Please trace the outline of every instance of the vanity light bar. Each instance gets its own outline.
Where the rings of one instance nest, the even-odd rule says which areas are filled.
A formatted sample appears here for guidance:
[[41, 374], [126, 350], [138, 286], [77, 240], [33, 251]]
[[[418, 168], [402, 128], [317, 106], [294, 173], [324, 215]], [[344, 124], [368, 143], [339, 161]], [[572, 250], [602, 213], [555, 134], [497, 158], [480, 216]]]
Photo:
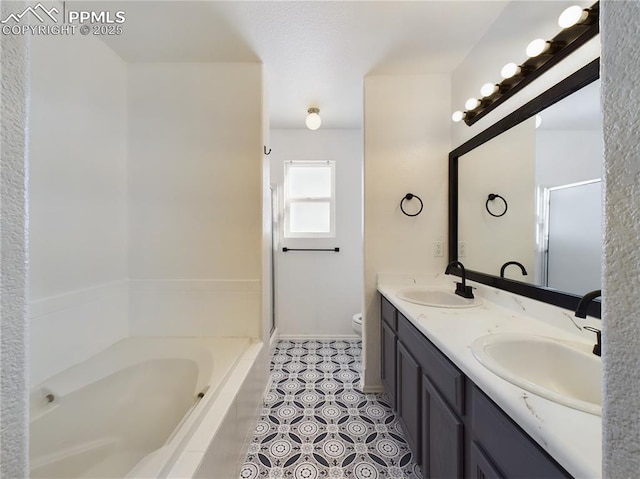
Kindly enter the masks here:
[[464, 121], [469, 127], [498, 106], [577, 49], [599, 33], [599, 2], [597, 2], [587, 10], [577, 6], [570, 7], [560, 14], [559, 26], [567, 25], [552, 40], [537, 39], [531, 42], [527, 48], [528, 59], [521, 64], [511, 63], [504, 66], [501, 72], [503, 79], [500, 83], [493, 85], [489, 83], [484, 85], [481, 90], [481, 99], [469, 98], [465, 104], [466, 111], [457, 111], [451, 116], [454, 122]]

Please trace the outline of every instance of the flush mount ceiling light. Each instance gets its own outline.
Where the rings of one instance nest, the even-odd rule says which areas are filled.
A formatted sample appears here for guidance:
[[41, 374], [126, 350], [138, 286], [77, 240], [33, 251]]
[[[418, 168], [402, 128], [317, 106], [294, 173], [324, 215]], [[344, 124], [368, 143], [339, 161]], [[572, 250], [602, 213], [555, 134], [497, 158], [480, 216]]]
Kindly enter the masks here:
[[472, 98], [465, 103], [466, 111], [456, 112], [452, 115], [452, 120], [456, 122], [463, 120], [469, 127], [501, 104], [590, 40], [599, 33], [599, 1], [587, 9], [577, 6], [567, 8], [560, 16], [558, 23], [563, 28], [556, 36], [549, 40], [537, 39], [530, 42], [526, 49], [527, 59], [521, 63], [509, 63], [503, 67], [501, 73], [503, 80], [496, 84], [488, 83], [482, 86], [481, 92], [482, 96], [480, 100]]
[[316, 107], [312, 107], [307, 110], [308, 114], [305, 121], [307, 128], [311, 130], [316, 130], [320, 127], [322, 122], [321, 118], [319, 114], [320, 109]]

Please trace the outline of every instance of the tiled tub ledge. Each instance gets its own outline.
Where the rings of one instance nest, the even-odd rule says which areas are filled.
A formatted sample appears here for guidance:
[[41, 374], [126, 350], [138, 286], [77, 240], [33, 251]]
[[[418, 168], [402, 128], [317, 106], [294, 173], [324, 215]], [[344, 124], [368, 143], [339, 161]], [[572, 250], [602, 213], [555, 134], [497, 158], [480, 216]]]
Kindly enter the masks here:
[[[473, 293], [484, 299], [481, 307], [466, 309], [450, 309], [424, 306], [401, 300], [397, 296], [398, 291], [410, 285], [423, 285], [454, 290], [454, 277], [441, 274], [405, 275], [386, 275], [380, 274], [378, 278], [378, 291], [387, 299], [423, 334], [434, 344], [540, 446], [573, 476], [580, 479], [601, 477], [601, 444], [602, 425], [601, 417], [567, 407], [531, 393], [510, 383], [491, 372], [476, 360], [470, 348], [471, 343], [481, 336], [498, 333], [521, 333], [545, 336], [593, 344], [594, 334], [579, 331], [571, 319], [572, 312], [472, 282], [467, 282], [477, 288]], [[600, 325], [598, 320], [579, 321], [583, 324]]]

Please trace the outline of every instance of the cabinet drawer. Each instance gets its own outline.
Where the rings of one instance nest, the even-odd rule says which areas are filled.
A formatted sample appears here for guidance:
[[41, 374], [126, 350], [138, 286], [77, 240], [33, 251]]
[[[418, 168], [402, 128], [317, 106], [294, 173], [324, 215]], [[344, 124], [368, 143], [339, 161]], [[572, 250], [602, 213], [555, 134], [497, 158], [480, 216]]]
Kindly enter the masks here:
[[382, 318], [389, 326], [393, 332], [397, 332], [397, 311], [395, 307], [383, 296], [381, 296], [381, 314]]
[[570, 478], [571, 476], [559, 465], [512, 420], [481, 391], [473, 385], [471, 404], [472, 429], [474, 437], [489, 457], [492, 463], [509, 478], [526, 478], [537, 477], [550, 479], [555, 478]]
[[464, 374], [419, 331], [410, 323], [408, 319], [398, 312], [398, 338], [414, 356], [422, 368], [423, 372], [454, 411], [460, 416], [464, 416]]

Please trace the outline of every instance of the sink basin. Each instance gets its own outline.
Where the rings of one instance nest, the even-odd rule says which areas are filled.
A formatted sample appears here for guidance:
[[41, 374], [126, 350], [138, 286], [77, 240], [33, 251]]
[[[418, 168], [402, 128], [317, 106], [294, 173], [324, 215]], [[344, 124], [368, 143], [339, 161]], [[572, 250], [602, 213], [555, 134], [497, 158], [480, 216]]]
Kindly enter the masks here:
[[596, 415], [601, 415], [602, 396], [601, 391], [601, 361], [599, 357], [591, 353], [589, 345], [539, 336], [520, 334], [505, 334], [484, 335], [472, 343], [471, 349], [476, 359], [488, 369], [502, 378], [528, 391], [560, 404]]
[[398, 291], [396, 295], [400, 299], [414, 303], [428, 306], [446, 308], [467, 308], [480, 306], [483, 301], [479, 298], [467, 299], [455, 294], [453, 290], [449, 291], [444, 289], [421, 287], [416, 286], [402, 289]]

